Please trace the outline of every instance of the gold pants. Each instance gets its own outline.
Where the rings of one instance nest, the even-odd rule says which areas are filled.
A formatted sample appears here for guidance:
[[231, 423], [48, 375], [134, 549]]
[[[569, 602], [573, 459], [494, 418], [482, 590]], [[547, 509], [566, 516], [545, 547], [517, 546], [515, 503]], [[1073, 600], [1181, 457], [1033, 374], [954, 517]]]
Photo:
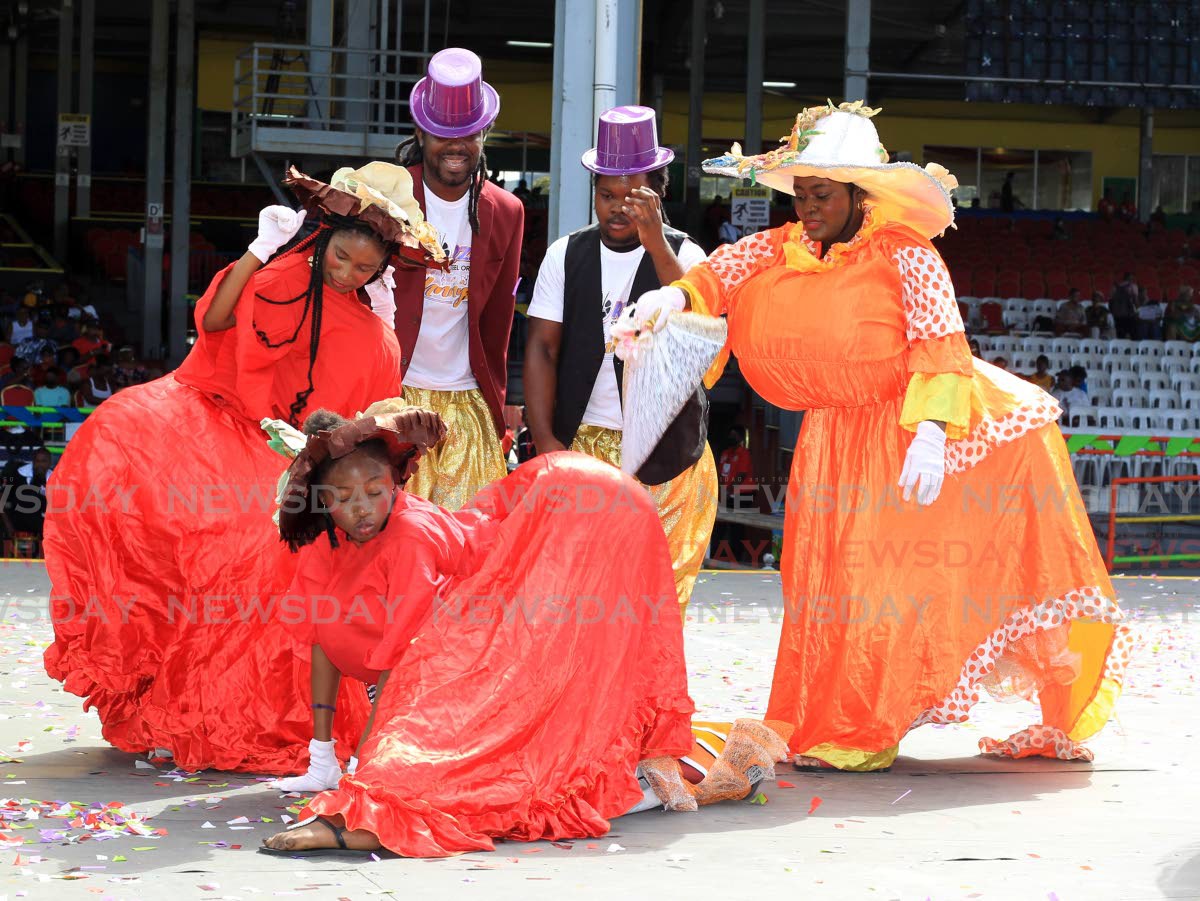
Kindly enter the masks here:
[[[706, 555], [716, 517], [718, 489], [716, 466], [710, 448], [706, 446], [703, 454], [696, 464], [670, 481], [656, 486], [646, 486], [657, 508], [668, 542], [681, 617], [685, 615], [697, 575]], [[589, 425], [580, 425], [570, 449], [587, 454], [619, 468], [621, 463], [621, 431]]]
[[406, 490], [449, 510], [459, 510], [483, 487], [507, 475], [507, 469], [491, 413], [479, 389], [456, 391], [441, 391], [404, 386], [401, 402], [385, 401], [368, 408], [367, 413], [373, 415], [385, 412], [394, 412], [406, 406], [417, 407], [439, 413], [448, 428], [446, 438], [421, 459], [417, 472], [407, 484]]

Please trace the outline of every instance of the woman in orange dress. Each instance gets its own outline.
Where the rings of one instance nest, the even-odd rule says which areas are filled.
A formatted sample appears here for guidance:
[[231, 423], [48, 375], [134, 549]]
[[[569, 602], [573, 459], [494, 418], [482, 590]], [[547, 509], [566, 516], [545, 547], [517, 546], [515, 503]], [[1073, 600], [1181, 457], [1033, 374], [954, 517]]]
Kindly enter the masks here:
[[728, 347], [708, 376], [714, 381], [731, 349], [751, 387], [776, 406], [807, 411], [793, 460], [786, 503], [783, 587], [786, 610], [767, 717], [796, 725], [789, 744], [797, 763], [863, 771], [890, 767], [903, 734], [921, 724], [963, 722], [983, 691], [1039, 700], [1042, 722], [1001, 742], [983, 739], [980, 750], [1012, 756], [1092, 757], [1079, 743], [1103, 727], [1118, 695], [1130, 641], [1075, 483], [1052, 397], [1029, 383], [971, 357], [947, 269], [930, 242], [954, 221], [949, 191], [956, 183], [943, 167], [888, 162], [868, 110], [859, 103], [806, 109], [781, 149], [747, 159], [738, 150], [705, 164], [711, 173], [751, 178], [794, 196], [799, 222], [753, 235], [721, 248], [672, 287], [642, 297], [631, 317], [639, 328], [662, 310], [684, 308], [729, 318]]
[[[297, 234], [305, 214], [274, 206], [260, 214], [259, 237], [240, 260], [218, 274], [196, 308], [198, 340], [180, 369], [158, 380], [118, 392], [87, 419], [69, 445], [50, 483], [45, 543], [56, 641], [44, 653], [47, 672], [99, 713], [106, 740], [128, 752], [172, 753], [178, 766], [287, 773], [303, 770], [309, 723], [307, 664], [296, 658], [292, 640], [276, 623], [275, 599], [290, 583], [295, 561], [278, 540], [271, 517], [280, 465], [258, 425], [264, 417], [298, 422], [307, 410], [323, 407], [350, 414], [401, 390], [400, 350], [391, 327], [359, 300], [358, 290], [380, 278], [393, 255], [440, 260], [441, 250], [427, 240], [418, 212], [412, 217], [411, 179], [402, 168], [374, 162], [359, 171], [339, 170], [331, 187], [292, 172], [289, 183], [308, 209], [324, 212], [322, 227], [281, 255], [274, 254]], [[368, 705], [361, 690], [347, 694], [338, 732], [349, 748], [364, 723]]]

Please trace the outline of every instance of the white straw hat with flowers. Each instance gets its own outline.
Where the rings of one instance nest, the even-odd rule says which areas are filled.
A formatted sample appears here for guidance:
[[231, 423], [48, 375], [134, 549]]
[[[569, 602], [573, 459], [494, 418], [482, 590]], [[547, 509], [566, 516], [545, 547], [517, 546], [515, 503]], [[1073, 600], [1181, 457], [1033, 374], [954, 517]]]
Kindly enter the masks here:
[[778, 149], [753, 156], [742, 156], [740, 145], [735, 143], [728, 154], [703, 162], [703, 170], [709, 174], [748, 179], [792, 196], [794, 176], [823, 176], [842, 183], [853, 183], [867, 192], [868, 201], [885, 220], [906, 224], [928, 239], [938, 235], [953, 225], [954, 209], [950, 192], [957, 187], [957, 179], [939, 164], [931, 163], [924, 168], [909, 162], [890, 163], [872, 119], [881, 110], [865, 107], [861, 101], [836, 106], [830, 101], [824, 106], [807, 108], [797, 115], [794, 127]]

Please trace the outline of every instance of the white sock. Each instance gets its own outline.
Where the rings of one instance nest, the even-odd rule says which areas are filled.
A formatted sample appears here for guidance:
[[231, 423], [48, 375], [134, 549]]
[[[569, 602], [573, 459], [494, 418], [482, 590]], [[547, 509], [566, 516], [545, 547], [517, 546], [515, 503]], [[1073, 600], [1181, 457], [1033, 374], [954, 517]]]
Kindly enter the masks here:
[[342, 773], [335, 754], [333, 741], [320, 741], [313, 739], [309, 743], [310, 759], [308, 770], [304, 775], [276, 780], [270, 783], [270, 787], [283, 791], [314, 792], [336, 788], [340, 780]]
[[622, 815], [628, 815], [655, 809], [662, 809], [664, 805], [655, 793], [646, 780], [639, 778], [639, 785], [643, 790], [643, 798]]

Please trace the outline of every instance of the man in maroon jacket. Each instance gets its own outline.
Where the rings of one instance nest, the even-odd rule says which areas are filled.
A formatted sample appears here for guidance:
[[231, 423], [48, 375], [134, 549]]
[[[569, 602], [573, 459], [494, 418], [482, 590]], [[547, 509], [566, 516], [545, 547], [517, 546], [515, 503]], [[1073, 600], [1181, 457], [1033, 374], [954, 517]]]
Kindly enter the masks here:
[[451, 260], [450, 271], [401, 269], [395, 273], [395, 330], [401, 346], [404, 375], [403, 397], [407, 403], [438, 412], [448, 425], [448, 437], [422, 460], [418, 473], [409, 481], [406, 489], [449, 509], [459, 509], [477, 490], [508, 473], [500, 443], [505, 427], [503, 416], [507, 379], [507, 351], [513, 319], [524, 223], [524, 208], [518, 199], [489, 181], [483, 149], [486, 134], [499, 112], [499, 95], [482, 79], [480, 58], [466, 49], [449, 48], [431, 58], [426, 77], [414, 86], [409, 103], [416, 134], [397, 149], [397, 162], [410, 168], [414, 183], [414, 195], [428, 221], [437, 228]]

